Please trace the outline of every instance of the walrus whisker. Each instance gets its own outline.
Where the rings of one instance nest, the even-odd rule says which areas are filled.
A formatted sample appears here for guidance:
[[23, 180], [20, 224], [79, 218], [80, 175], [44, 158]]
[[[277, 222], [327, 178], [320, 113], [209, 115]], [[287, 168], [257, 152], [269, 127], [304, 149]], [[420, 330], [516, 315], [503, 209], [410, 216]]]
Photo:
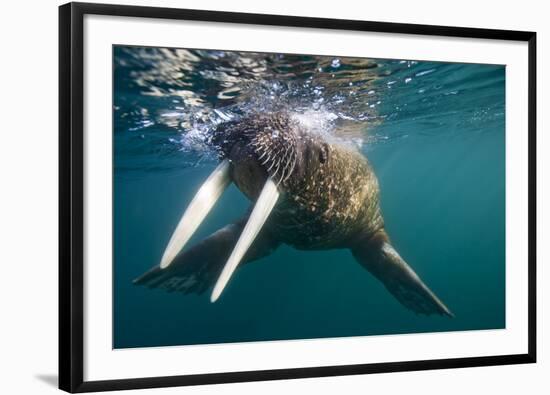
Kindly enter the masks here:
[[273, 161], [270, 166], [267, 170], [268, 174], [270, 172], [273, 167], [276, 163], [281, 163], [278, 161]]
[[[278, 162], [276, 167], [275, 170], [271, 176], [274, 180], [278, 172], [280, 167], [280, 162]], [[281, 179], [278, 180], [276, 184], [279, 185], [279, 182], [280, 184]]]
[[293, 171], [296, 163], [296, 159], [294, 157], [294, 160], [292, 162], [292, 166], [286, 177], [283, 181], [284, 182], [289, 178]]
[[198, 191], [182, 216], [163, 254], [160, 265], [163, 269], [169, 266], [173, 260], [191, 237], [231, 181], [230, 174], [230, 165], [229, 160], [225, 159], [217, 167], [199, 189]]
[[276, 185], [271, 178], [268, 178], [259, 196], [247, 222], [235, 246], [222, 271], [214, 287], [211, 297], [211, 302], [215, 302], [220, 296], [228, 282], [231, 276], [246, 253], [248, 249], [258, 234], [274, 207], [280, 195]]
[[262, 152], [261, 156], [257, 159], [260, 160], [268, 153], [268, 151], [263, 149], [263, 147], [259, 147], [261, 148], [258, 148], [258, 151]]
[[281, 174], [281, 178], [279, 182], [280, 183], [287, 179], [289, 175], [291, 174], [286, 172], [288, 171], [289, 167], [294, 160], [294, 145], [292, 144], [293, 145], [288, 145], [285, 151], [284, 156], [283, 163], [284, 161], [284, 167]]
[[291, 152], [292, 150], [292, 148], [290, 144], [286, 147], [282, 163], [283, 161], [283, 168], [281, 174], [281, 182], [284, 177], [286, 172], [288, 169], [290, 162], [292, 158]]
[[261, 163], [262, 166], [269, 162], [271, 158], [271, 157], [270, 153], [267, 158], [268, 159], [263, 160], [265, 161]]

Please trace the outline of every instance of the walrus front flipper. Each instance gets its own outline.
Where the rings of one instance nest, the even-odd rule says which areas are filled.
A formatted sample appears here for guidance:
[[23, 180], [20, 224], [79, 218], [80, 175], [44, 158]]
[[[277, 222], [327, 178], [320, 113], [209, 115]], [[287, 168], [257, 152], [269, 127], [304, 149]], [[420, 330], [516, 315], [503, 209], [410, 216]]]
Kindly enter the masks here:
[[396, 298], [403, 305], [418, 314], [439, 314], [454, 317], [451, 312], [441, 301], [424, 283], [414, 271], [400, 256], [390, 243], [387, 236], [384, 231], [380, 231], [376, 235], [365, 242], [361, 240], [357, 241], [351, 248], [354, 257], [371, 273], [382, 282], [385, 286]]
[[[134, 284], [147, 286], [151, 288], [160, 288], [172, 292], [194, 293], [201, 294], [214, 285], [235, 245], [246, 223], [247, 216], [237, 222], [226, 226], [217, 231], [187, 250], [181, 252], [168, 267], [163, 269], [158, 265], [154, 267], [138, 278], [134, 280]], [[270, 254], [280, 243], [272, 238], [267, 229], [261, 231], [250, 248], [245, 255], [242, 262], [249, 262]]]

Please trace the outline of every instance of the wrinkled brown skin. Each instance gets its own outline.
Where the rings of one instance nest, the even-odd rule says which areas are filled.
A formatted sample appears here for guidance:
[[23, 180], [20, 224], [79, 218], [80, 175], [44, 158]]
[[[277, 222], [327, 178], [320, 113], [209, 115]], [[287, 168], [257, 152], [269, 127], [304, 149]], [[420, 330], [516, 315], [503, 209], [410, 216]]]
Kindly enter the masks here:
[[[268, 176], [276, 182], [281, 196], [263, 228], [243, 260], [242, 265], [270, 254], [281, 242], [303, 250], [349, 248], [357, 261], [383, 283], [400, 303], [418, 314], [436, 314], [453, 316], [449, 310], [422, 281], [393, 248], [385, 231], [379, 204], [379, 187], [377, 178], [367, 159], [354, 148], [337, 142], [331, 142], [323, 135], [306, 129], [285, 112], [251, 117], [227, 125], [218, 131], [213, 143], [219, 147], [221, 159], [230, 159], [232, 179], [240, 190], [253, 202], [257, 199]], [[141, 284], [175, 291], [201, 293], [212, 286], [231, 252], [246, 222], [247, 216], [227, 226], [191, 248], [180, 253], [168, 270], [155, 267], [134, 282]], [[269, 155], [261, 155], [267, 151]]]

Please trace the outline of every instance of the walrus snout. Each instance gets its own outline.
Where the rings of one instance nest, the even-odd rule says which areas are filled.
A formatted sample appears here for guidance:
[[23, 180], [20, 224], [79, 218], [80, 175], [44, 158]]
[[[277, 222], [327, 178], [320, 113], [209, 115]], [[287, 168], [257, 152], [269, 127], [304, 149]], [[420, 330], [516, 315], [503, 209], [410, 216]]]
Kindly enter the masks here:
[[256, 154], [250, 145], [240, 144], [235, 144], [228, 156], [231, 164], [231, 177], [239, 189], [252, 201], [256, 200], [260, 193], [268, 177], [268, 174], [265, 168], [261, 166]]
[[243, 168], [251, 167], [250, 160], [255, 160], [259, 166], [263, 168], [266, 174], [278, 185], [284, 184], [297, 169], [297, 164], [301, 156], [302, 138], [303, 132], [298, 122], [285, 113], [269, 113], [251, 116], [235, 121], [228, 122], [220, 126], [215, 132], [213, 143], [218, 148], [221, 158], [228, 158], [235, 166], [240, 167], [241, 161], [247, 165]]

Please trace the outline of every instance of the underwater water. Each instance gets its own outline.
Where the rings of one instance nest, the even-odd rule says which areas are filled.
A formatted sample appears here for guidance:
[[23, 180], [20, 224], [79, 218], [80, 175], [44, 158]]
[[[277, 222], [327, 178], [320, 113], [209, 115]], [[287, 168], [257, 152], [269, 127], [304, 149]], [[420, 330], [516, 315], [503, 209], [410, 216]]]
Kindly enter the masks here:
[[[119, 348], [451, 331], [505, 328], [505, 66], [398, 60], [367, 59], [131, 47], [114, 47], [114, 194], [113, 198], [114, 286], [113, 347]], [[377, 279], [356, 262], [349, 250], [302, 251], [283, 245], [271, 255], [237, 269], [217, 303], [210, 303], [210, 290], [202, 295], [175, 293], [134, 285], [131, 281], [159, 263], [170, 236], [193, 195], [219, 162], [208, 140], [215, 125], [255, 112], [290, 111], [336, 138], [358, 147], [370, 160], [380, 184], [382, 214], [393, 245], [433, 291], [452, 311], [456, 318], [417, 315], [402, 306]], [[187, 247], [243, 215], [251, 203], [235, 186], [230, 186], [187, 244]]]

